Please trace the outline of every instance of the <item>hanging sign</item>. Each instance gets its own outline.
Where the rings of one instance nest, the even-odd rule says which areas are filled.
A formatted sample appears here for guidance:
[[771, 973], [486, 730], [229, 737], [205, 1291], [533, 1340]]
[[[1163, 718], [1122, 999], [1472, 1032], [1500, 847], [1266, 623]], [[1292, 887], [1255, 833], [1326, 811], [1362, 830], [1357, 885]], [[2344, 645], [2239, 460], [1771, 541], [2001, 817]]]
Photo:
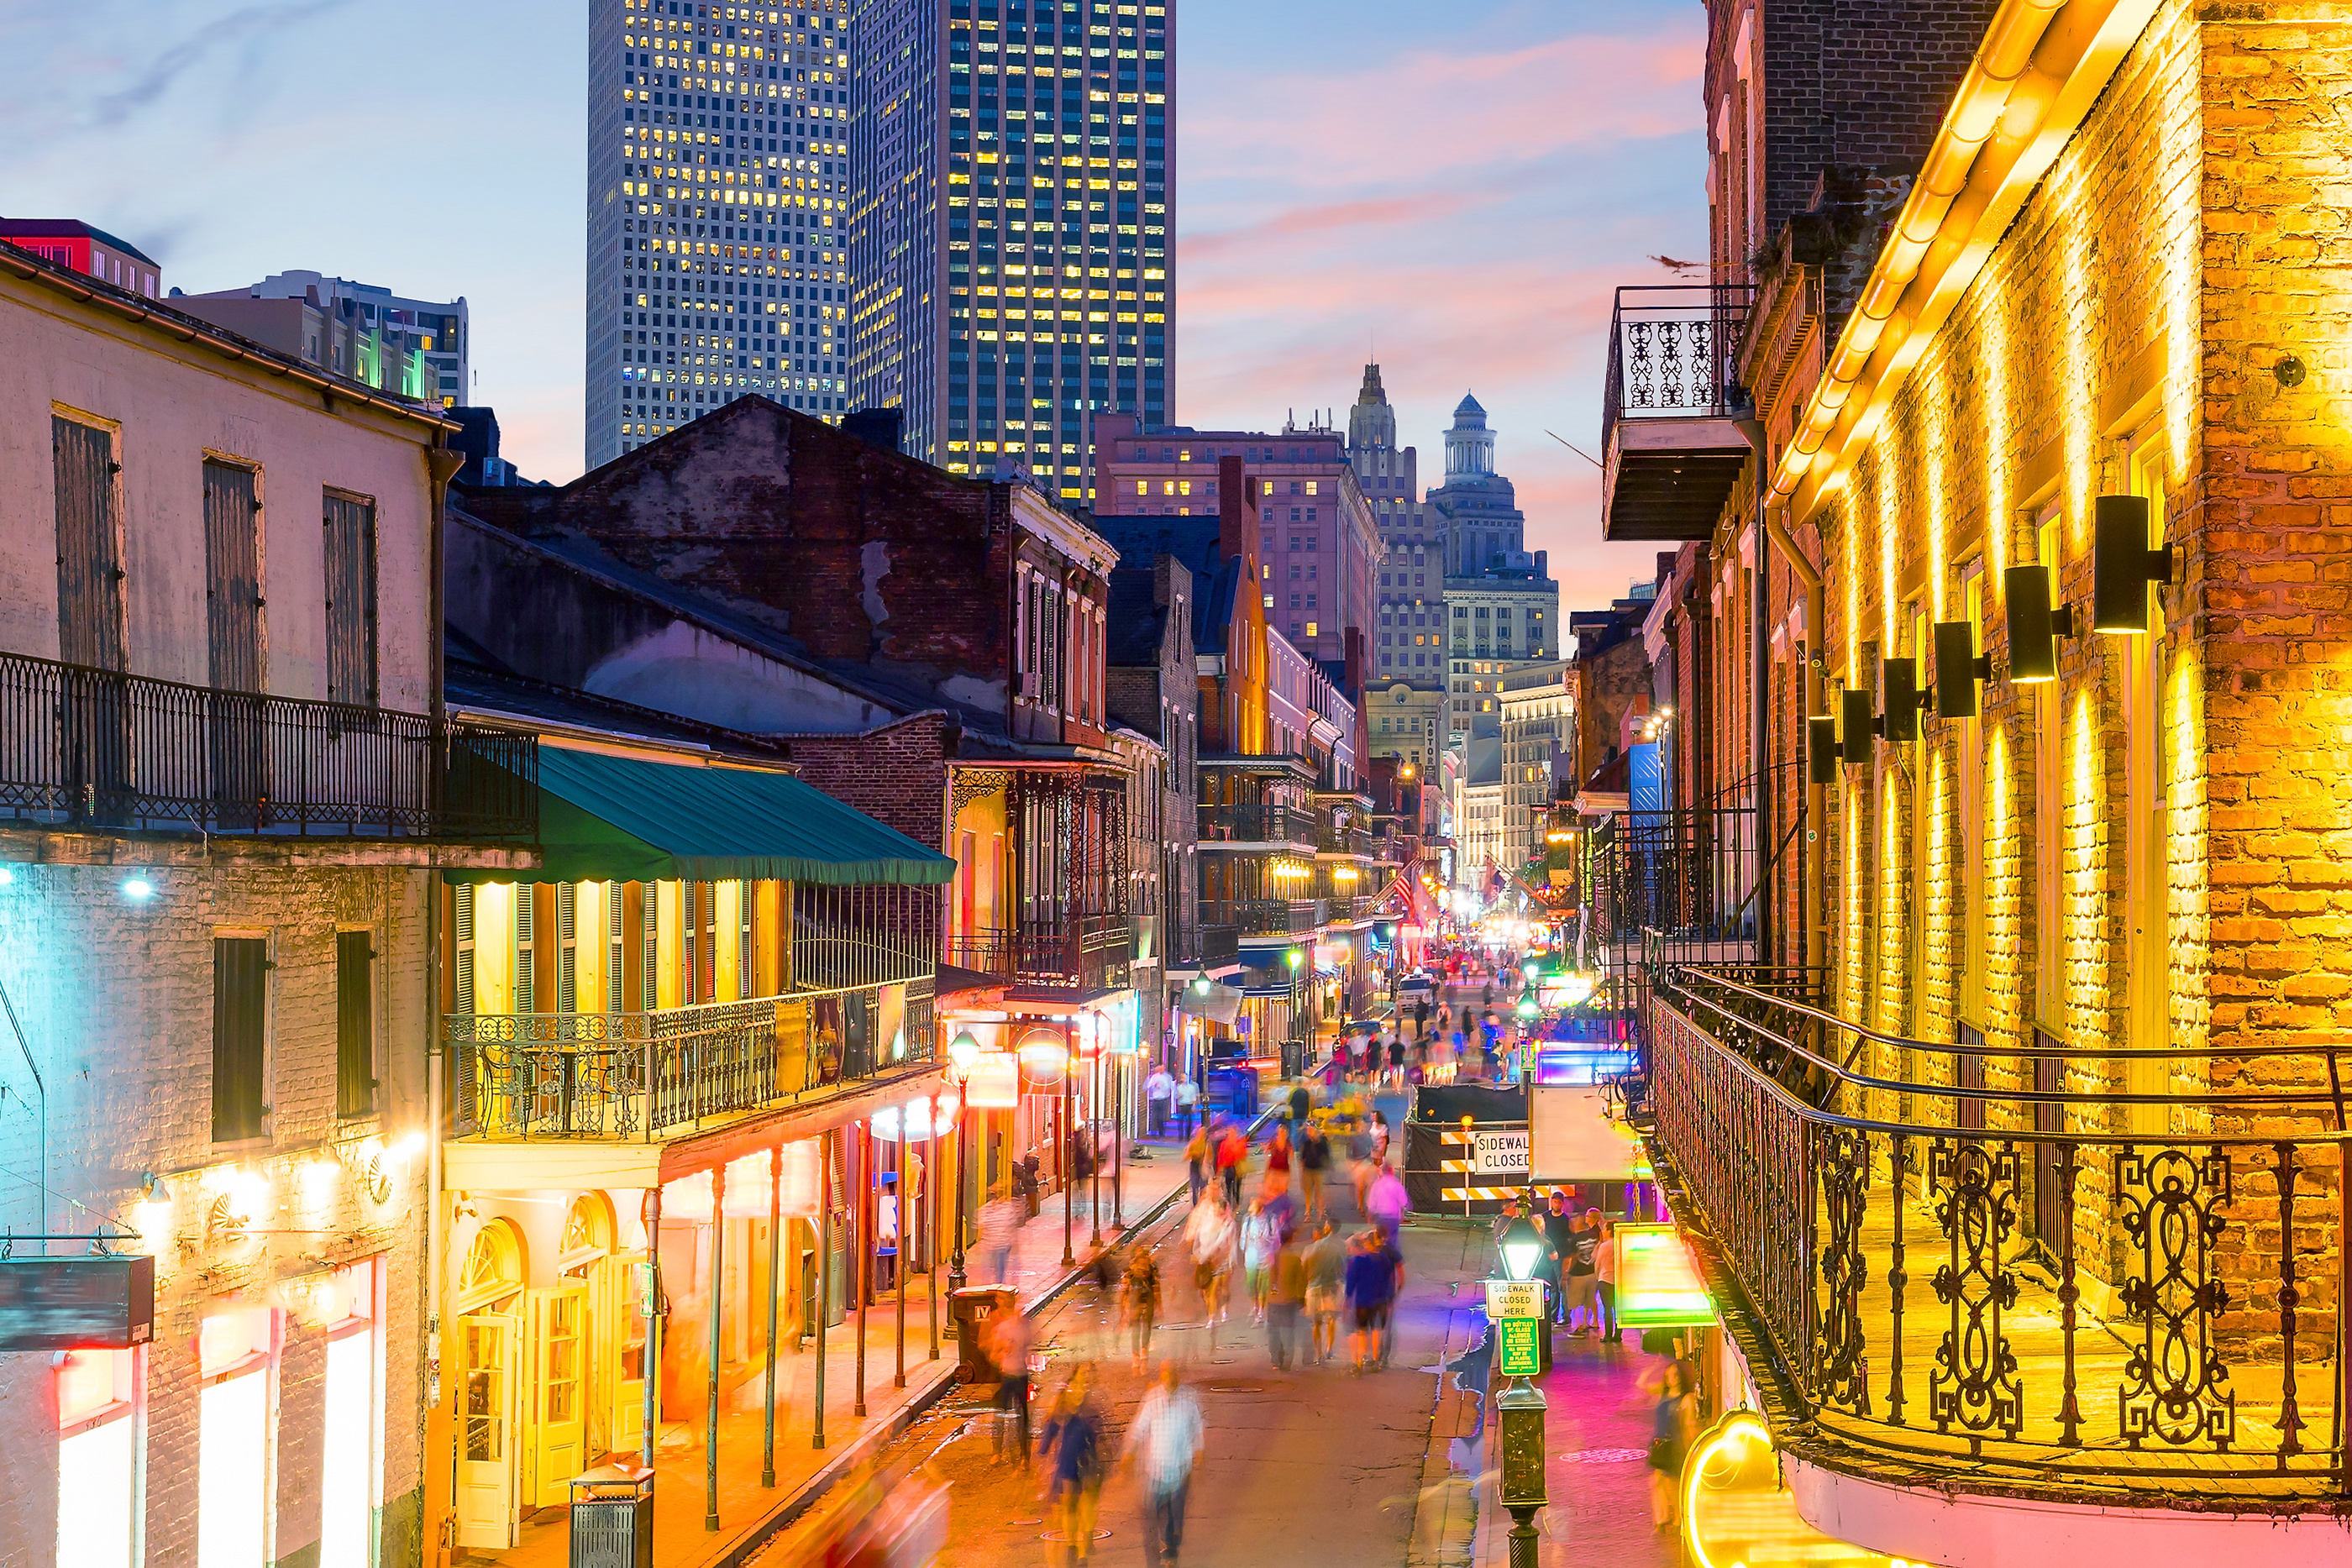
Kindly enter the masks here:
[[1629, 1326], [1659, 1327], [1706, 1325], [1716, 1321], [1712, 1299], [1685, 1242], [1672, 1224], [1622, 1224], [1612, 1232], [1618, 1260], [1617, 1309], [1620, 1321]]
[[71, 1258], [31, 1257], [0, 1260], [0, 1351], [66, 1350], [79, 1348], [125, 1348], [152, 1341], [154, 1312], [153, 1258], [142, 1254]]
[[1507, 1318], [1496, 1322], [1496, 1371], [1500, 1375], [1511, 1377], [1532, 1377], [1541, 1374], [1541, 1362], [1539, 1338], [1541, 1324], [1538, 1318]]
[[974, 1109], [1015, 1109], [1019, 1105], [1019, 1060], [1008, 1052], [983, 1052], [975, 1059], [966, 1088], [966, 1103]]

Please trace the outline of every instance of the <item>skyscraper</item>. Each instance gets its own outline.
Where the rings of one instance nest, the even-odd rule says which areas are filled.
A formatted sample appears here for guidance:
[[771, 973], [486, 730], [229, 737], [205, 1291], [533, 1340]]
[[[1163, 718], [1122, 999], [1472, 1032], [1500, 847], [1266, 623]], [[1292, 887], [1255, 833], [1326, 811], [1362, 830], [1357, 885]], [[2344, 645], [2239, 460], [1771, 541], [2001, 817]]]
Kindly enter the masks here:
[[1424, 767], [1442, 746], [1440, 714], [1445, 685], [1444, 569], [1418, 489], [1416, 446], [1399, 446], [1395, 413], [1386, 397], [1379, 364], [1367, 363], [1358, 397], [1349, 413], [1346, 456], [1372, 510], [1384, 546], [1378, 576], [1378, 627], [1366, 635], [1373, 695], [1368, 705], [1370, 752]]
[[1171, 255], [1172, 5], [1142, 0], [858, 0], [856, 24], [860, 116], [852, 141], [853, 402], [903, 410], [903, 450], [958, 472], [1024, 469], [1066, 499], [1087, 497], [1088, 415], [1105, 410], [1134, 412], [1144, 429], [1164, 425], [1172, 409]]
[[836, 418], [847, 406], [849, 283], [846, 249], [853, 37], [848, 0], [809, 0], [781, 9], [666, 0], [591, 0], [587, 281], [587, 462], [592, 468], [709, 410], [754, 391], [819, 416]]

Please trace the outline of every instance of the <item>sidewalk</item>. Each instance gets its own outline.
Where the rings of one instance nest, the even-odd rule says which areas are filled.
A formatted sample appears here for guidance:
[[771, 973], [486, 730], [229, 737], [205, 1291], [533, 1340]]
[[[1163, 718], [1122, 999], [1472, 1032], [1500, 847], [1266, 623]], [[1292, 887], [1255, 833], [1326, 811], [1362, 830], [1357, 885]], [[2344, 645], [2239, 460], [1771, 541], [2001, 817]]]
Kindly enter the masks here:
[[[776, 1361], [775, 1485], [761, 1486], [765, 1378], [757, 1375], [730, 1392], [719, 1420], [717, 1469], [719, 1530], [706, 1530], [707, 1426], [699, 1400], [689, 1417], [663, 1420], [656, 1447], [653, 1552], [659, 1568], [735, 1568], [820, 1498], [834, 1481], [902, 1430], [952, 1384], [958, 1353], [947, 1301], [940, 1301], [938, 1355], [932, 1358], [928, 1279], [911, 1279], [906, 1299], [905, 1387], [896, 1386], [898, 1351], [897, 1301], [886, 1297], [867, 1308], [865, 1416], [857, 1415], [856, 1314], [826, 1331], [823, 1448], [814, 1447], [818, 1356], [813, 1349], [786, 1353]], [[1084, 1270], [1095, 1221], [1087, 1183], [1074, 1194], [1070, 1267], [1063, 1266], [1063, 1207], [1057, 1192], [1018, 1233], [1008, 1270], [1025, 1311], [1035, 1312]], [[1145, 1143], [1152, 1158], [1125, 1164], [1119, 1213], [1131, 1229], [1187, 1183], [1181, 1143]], [[570, 1552], [569, 1511], [547, 1508], [520, 1526], [517, 1546], [500, 1552], [457, 1552], [456, 1561], [509, 1568], [564, 1568]], [[1108, 1171], [1102, 1189], [1102, 1242], [1119, 1239]]]
[[[1677, 1568], [1684, 1561], [1679, 1534], [1653, 1528], [1647, 1450], [1652, 1427], [1651, 1398], [1639, 1388], [1639, 1379], [1655, 1360], [1638, 1350], [1638, 1333], [1614, 1347], [1591, 1340], [1570, 1339], [1563, 1332], [1555, 1338], [1553, 1370], [1532, 1382], [1546, 1395], [1547, 1505], [1536, 1517], [1539, 1568], [1606, 1562], [1612, 1568]], [[1483, 1465], [1490, 1470], [1479, 1481], [1477, 1533], [1473, 1563], [1479, 1568], [1502, 1568], [1507, 1562], [1511, 1515], [1495, 1500], [1496, 1427], [1490, 1416]]]

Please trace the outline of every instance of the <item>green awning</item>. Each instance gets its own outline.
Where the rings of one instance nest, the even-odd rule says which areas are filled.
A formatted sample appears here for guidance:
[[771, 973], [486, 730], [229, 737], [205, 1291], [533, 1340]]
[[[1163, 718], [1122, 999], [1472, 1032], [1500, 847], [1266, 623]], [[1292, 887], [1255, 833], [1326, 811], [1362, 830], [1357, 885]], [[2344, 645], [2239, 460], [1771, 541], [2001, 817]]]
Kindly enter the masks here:
[[[548, 882], [767, 879], [828, 885], [944, 884], [954, 875], [955, 862], [790, 775], [733, 768], [675, 764], [544, 746], [539, 751], [542, 866], [525, 879]], [[468, 869], [447, 873], [452, 882], [515, 881], [514, 873]]]

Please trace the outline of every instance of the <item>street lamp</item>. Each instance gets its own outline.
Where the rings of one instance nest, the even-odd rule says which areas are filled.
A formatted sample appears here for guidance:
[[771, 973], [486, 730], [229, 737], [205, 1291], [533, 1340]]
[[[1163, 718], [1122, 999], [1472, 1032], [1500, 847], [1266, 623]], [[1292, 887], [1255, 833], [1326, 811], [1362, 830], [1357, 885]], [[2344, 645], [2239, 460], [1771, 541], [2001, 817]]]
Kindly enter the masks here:
[[[1518, 1380], [1497, 1399], [1501, 1453], [1499, 1500], [1514, 1518], [1508, 1539], [1508, 1568], [1538, 1568], [1538, 1536], [1533, 1519], [1547, 1500], [1545, 1470], [1547, 1400], [1542, 1391]], [[1532, 1278], [1546, 1246], [1541, 1231], [1525, 1215], [1516, 1218], [1502, 1234], [1499, 1246], [1506, 1270], [1511, 1279], [1521, 1282]]]
[[[969, 1176], [965, 1142], [965, 1126], [969, 1114], [959, 1115], [954, 1128], [957, 1183], [955, 1231], [951, 1251], [950, 1285], [951, 1297], [967, 1287], [965, 1241], [969, 1220], [968, 1209]], [[967, 1095], [970, 1076], [982, 1049], [969, 1029], [960, 1030], [948, 1047], [949, 1074], [958, 1085], [960, 1106]]]

